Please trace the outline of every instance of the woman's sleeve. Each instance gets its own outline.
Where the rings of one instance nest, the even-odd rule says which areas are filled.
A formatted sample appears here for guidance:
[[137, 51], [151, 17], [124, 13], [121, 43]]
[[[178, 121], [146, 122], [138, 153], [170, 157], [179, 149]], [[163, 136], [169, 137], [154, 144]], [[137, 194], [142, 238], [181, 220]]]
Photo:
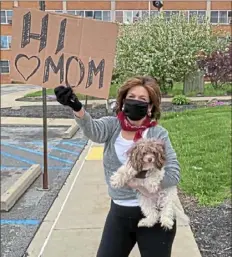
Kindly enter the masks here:
[[180, 179], [180, 167], [179, 163], [177, 159], [176, 153], [172, 146], [167, 130], [163, 129], [159, 136], [159, 140], [160, 139], [164, 142], [165, 146], [166, 156], [166, 163], [164, 168], [165, 170], [165, 175], [161, 183], [161, 187], [164, 188], [175, 186], [179, 183]]
[[85, 136], [94, 142], [99, 143], [105, 143], [109, 138], [112, 134], [114, 124], [116, 123], [114, 121], [115, 117], [105, 117], [98, 119], [93, 119], [88, 112], [85, 111], [84, 116], [80, 118], [78, 118], [75, 114], [74, 116], [77, 123], [82, 130]]

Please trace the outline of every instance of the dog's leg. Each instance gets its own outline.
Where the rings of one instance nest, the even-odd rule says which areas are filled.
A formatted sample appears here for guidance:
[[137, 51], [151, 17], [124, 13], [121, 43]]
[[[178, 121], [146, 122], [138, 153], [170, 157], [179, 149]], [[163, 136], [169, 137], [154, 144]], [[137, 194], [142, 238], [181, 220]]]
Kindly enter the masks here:
[[130, 181], [137, 173], [138, 172], [131, 167], [132, 166], [127, 165], [123, 165], [111, 176], [110, 180], [111, 186], [114, 188], [119, 188], [125, 186], [129, 180]]
[[162, 170], [150, 171], [150, 173], [144, 180], [144, 181], [143, 185], [146, 190], [151, 194], [157, 194], [160, 189], [160, 182], [162, 181], [165, 172], [163, 168]]
[[163, 198], [163, 202], [160, 214], [160, 220], [161, 226], [165, 228], [166, 229], [172, 229], [172, 228], [174, 224], [174, 216], [173, 199], [173, 194], [172, 189], [169, 189], [165, 198], [164, 200]]
[[152, 227], [158, 222], [159, 218], [159, 213], [157, 207], [156, 209], [156, 204], [151, 200], [153, 199], [149, 199], [146, 197], [141, 195], [139, 198], [140, 198], [140, 203], [141, 209], [145, 217], [146, 218], [141, 219], [138, 224], [138, 227]]
[[150, 215], [145, 218], [143, 218], [139, 221], [138, 226], [139, 227], [152, 227], [158, 222], [159, 218], [159, 214], [157, 210], [153, 210], [153, 211]]
[[151, 194], [157, 193], [160, 187], [158, 186], [160, 186], [160, 182], [155, 179], [157, 178], [145, 178], [143, 184], [144, 188]]

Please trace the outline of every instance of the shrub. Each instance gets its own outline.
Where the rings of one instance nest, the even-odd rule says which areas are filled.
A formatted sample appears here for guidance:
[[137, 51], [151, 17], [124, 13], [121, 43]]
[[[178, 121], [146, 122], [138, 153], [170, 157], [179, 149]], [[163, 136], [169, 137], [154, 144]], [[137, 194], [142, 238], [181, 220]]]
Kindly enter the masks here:
[[178, 95], [174, 96], [174, 98], [172, 99], [172, 103], [176, 105], [186, 105], [190, 103], [190, 101], [187, 97], [186, 99], [186, 96], [182, 95]]

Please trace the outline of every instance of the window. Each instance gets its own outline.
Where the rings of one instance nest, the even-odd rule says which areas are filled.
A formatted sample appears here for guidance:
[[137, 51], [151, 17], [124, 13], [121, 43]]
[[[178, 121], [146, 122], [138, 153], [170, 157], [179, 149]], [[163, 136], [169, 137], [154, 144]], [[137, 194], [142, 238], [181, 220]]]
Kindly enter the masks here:
[[12, 10], [1, 10], [1, 24], [11, 24], [12, 20]]
[[11, 36], [7, 36], [3, 35], [5, 36], [1, 36], [1, 49], [10, 49], [11, 47]]
[[167, 21], [171, 19], [171, 16], [175, 15], [179, 15], [180, 12], [178, 11], [164, 11], [164, 17], [165, 17]]
[[133, 23], [133, 11], [124, 11], [123, 14], [123, 23], [124, 23], [128, 24]]
[[171, 15], [179, 15], [180, 12], [178, 11], [171, 11]]
[[76, 10], [75, 15], [79, 16], [84, 17], [84, 11], [77, 11]]
[[138, 21], [141, 17], [141, 12], [136, 10], [137, 11], [133, 11], [133, 22], [134, 22]]
[[199, 23], [203, 23], [206, 18], [206, 11], [198, 11], [198, 21]]
[[143, 19], [149, 17], [149, 11], [144, 11], [143, 9], [142, 13], [142, 17]]
[[93, 18], [98, 20], [102, 20], [102, 12], [100, 11], [94, 11], [94, 15]]
[[147, 11], [135, 10], [125, 10], [121, 11], [116, 11], [116, 21], [120, 23], [123, 23], [128, 24], [136, 22], [142, 18], [148, 17], [149, 15]]
[[123, 11], [116, 11], [115, 15], [116, 13], [116, 21], [120, 23], [123, 23]]
[[75, 10], [69, 10], [68, 9], [67, 14], [71, 15], [75, 15]]
[[223, 24], [228, 23], [228, 20], [227, 11], [219, 11], [219, 23]]
[[197, 11], [189, 11], [189, 19], [191, 19], [193, 17], [197, 16]]
[[228, 23], [231, 24], [232, 24], [232, 11], [228, 11]]
[[210, 19], [211, 23], [218, 23], [218, 11], [211, 11], [211, 18]]
[[63, 10], [47, 10], [45, 11], [49, 12], [62, 13], [63, 13]]
[[206, 17], [206, 11], [199, 11], [195, 10], [193, 11], [189, 11], [189, 20], [194, 17], [197, 17], [199, 23], [202, 23]]
[[164, 11], [164, 16], [168, 22], [169, 19], [170, 21], [171, 12], [169, 11]]
[[84, 11], [80, 10], [67, 10], [67, 13], [71, 15], [75, 15], [83, 17], [96, 19], [99, 20], [107, 21], [111, 21], [111, 11], [106, 11], [96, 10], [92, 11], [94, 10], [89, 11], [89, 10]]
[[103, 21], [111, 21], [111, 11], [103, 11]]
[[211, 23], [218, 24], [229, 24], [231, 21], [231, 11], [211, 11], [211, 17], [210, 19]]
[[88, 18], [93, 18], [93, 11], [85, 11], [85, 17]]
[[9, 61], [7, 60], [1, 60], [0, 63], [0, 74], [8, 74], [10, 69], [9, 68]]

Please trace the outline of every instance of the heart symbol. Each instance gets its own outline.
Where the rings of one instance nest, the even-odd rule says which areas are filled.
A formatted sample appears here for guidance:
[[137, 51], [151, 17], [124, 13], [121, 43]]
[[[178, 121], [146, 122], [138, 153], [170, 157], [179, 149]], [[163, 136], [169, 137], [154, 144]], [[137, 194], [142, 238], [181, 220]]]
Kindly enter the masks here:
[[[15, 59], [15, 66], [17, 70], [21, 75], [24, 79], [26, 81], [35, 74], [38, 69], [39, 69], [40, 65], [40, 60], [37, 56], [33, 56], [29, 57], [27, 55], [23, 54], [18, 54]], [[37, 63], [34, 64], [36, 65], [32, 65], [36, 67], [34, 69], [28, 76], [24, 76], [20, 71], [18, 65], [18, 61], [22, 58], [26, 58], [28, 62], [29, 61], [34, 59], [34, 61], [35, 59]]]

